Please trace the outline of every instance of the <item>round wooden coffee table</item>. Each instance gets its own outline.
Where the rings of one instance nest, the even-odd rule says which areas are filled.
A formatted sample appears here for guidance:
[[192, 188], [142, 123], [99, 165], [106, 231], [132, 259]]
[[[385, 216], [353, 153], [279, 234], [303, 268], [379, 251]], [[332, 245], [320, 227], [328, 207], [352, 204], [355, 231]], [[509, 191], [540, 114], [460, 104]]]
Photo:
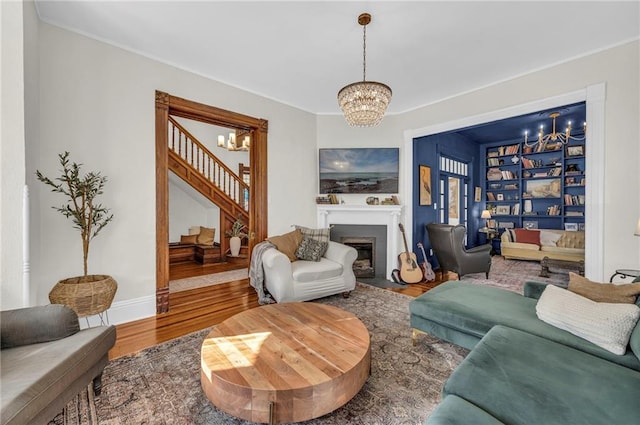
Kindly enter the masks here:
[[370, 336], [364, 324], [352, 314], [332, 306], [308, 302], [275, 304], [258, 307], [238, 314], [217, 325], [203, 342], [201, 353], [201, 381], [204, 392], [215, 406], [231, 415], [250, 421], [265, 423], [298, 422], [322, 416], [342, 406], [355, 396], [364, 384], [370, 374]]

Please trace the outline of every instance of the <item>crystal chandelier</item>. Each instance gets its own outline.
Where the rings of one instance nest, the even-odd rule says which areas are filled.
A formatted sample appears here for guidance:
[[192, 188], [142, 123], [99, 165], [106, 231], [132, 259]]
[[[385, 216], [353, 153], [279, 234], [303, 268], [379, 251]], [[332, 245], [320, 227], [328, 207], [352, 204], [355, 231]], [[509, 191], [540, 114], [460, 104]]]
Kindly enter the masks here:
[[382, 83], [371, 81], [366, 81], [366, 27], [371, 21], [371, 15], [366, 12], [358, 16], [358, 23], [363, 26], [363, 81], [352, 83], [342, 88], [338, 93], [338, 102], [349, 125], [362, 127], [369, 126], [374, 126], [380, 123], [383, 118], [392, 95], [391, 89], [386, 85]]
[[528, 142], [528, 131], [525, 131], [524, 144], [528, 147], [532, 147], [538, 144], [543, 146], [550, 141], [554, 142], [558, 141], [566, 145], [571, 140], [585, 140], [586, 132], [586, 121], [583, 125], [583, 129], [585, 136], [579, 137], [571, 136], [572, 125], [570, 120], [568, 123], [564, 133], [556, 132], [556, 119], [560, 116], [560, 112], [554, 112], [549, 115], [552, 120], [552, 132], [546, 135], [543, 132], [543, 126], [541, 123], [537, 141], [530, 144]]

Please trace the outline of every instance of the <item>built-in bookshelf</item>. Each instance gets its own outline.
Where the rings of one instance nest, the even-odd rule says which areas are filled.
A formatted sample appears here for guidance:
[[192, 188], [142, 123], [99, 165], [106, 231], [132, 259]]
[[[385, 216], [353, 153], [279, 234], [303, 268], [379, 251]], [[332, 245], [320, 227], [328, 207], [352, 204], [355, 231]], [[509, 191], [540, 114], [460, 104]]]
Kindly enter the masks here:
[[542, 144], [536, 142], [528, 143], [517, 141], [494, 143], [484, 145], [486, 161], [484, 170], [485, 186], [484, 204], [491, 214], [493, 222], [499, 228], [509, 228], [514, 227], [580, 230], [584, 228], [585, 199], [585, 144], [584, 140], [571, 140], [567, 145], [559, 141]]

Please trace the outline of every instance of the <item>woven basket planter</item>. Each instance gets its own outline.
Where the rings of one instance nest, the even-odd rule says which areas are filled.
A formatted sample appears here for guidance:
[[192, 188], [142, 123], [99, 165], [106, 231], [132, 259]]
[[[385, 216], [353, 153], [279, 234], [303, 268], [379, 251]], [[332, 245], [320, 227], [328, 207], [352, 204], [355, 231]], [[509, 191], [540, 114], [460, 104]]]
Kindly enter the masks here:
[[102, 313], [110, 307], [117, 289], [117, 283], [111, 276], [105, 275], [88, 275], [86, 278], [82, 276], [65, 279], [58, 282], [49, 293], [49, 299], [52, 304], [63, 304], [71, 308], [77, 313], [78, 317], [83, 317]]

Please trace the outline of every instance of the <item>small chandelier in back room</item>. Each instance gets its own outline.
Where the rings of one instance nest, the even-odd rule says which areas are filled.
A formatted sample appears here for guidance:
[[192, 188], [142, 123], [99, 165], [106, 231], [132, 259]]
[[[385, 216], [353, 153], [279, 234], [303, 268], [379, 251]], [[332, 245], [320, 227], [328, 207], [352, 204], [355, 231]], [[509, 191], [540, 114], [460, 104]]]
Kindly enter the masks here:
[[585, 140], [586, 130], [586, 122], [584, 122], [582, 127], [583, 137], [571, 136], [572, 126], [571, 120], [568, 122], [564, 132], [560, 132], [556, 131], [556, 119], [560, 116], [560, 112], [554, 112], [549, 114], [549, 116], [552, 120], [552, 132], [544, 136], [543, 125], [540, 126], [537, 140], [529, 144], [528, 131], [525, 131], [524, 143], [526, 147], [532, 147], [538, 144], [542, 149], [548, 142], [558, 142], [566, 145], [571, 140], [576, 140], [578, 141]]
[[358, 16], [358, 23], [363, 26], [363, 81], [352, 83], [342, 88], [338, 93], [338, 102], [344, 114], [346, 121], [353, 126], [375, 126], [381, 122], [391, 99], [392, 93], [390, 87], [382, 83], [366, 80], [366, 27], [371, 21], [371, 15], [366, 12]]

